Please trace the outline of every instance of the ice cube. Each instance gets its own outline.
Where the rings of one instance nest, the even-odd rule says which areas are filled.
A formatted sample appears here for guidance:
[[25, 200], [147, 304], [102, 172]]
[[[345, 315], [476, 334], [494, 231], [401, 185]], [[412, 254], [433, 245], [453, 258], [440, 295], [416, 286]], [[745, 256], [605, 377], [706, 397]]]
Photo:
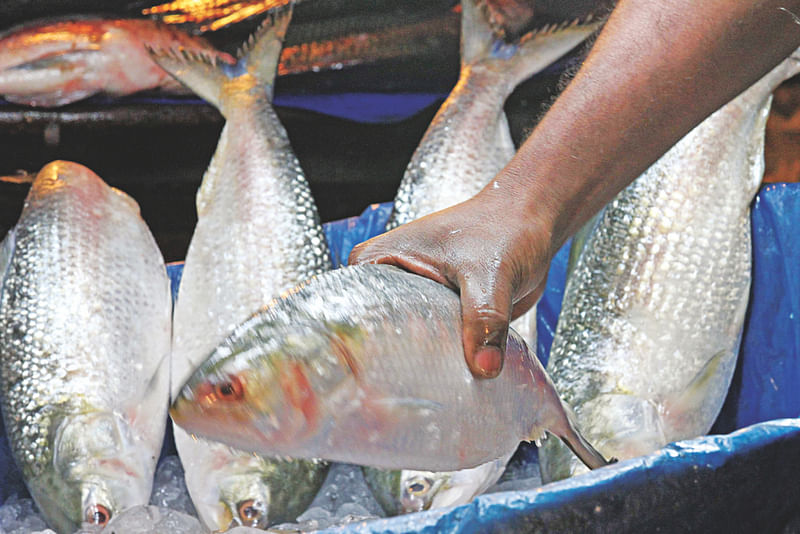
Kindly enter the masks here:
[[178, 511], [156, 506], [146, 506], [142, 505], [130, 508], [112, 519], [103, 530], [101, 534], [161, 534], [167, 532], [171, 534], [209, 534], [209, 530], [202, 526], [198, 519]]
[[183, 468], [178, 455], [165, 456], [160, 462], [156, 471], [150, 503], [152, 505], [182, 512], [193, 517], [197, 517], [197, 513], [188, 492], [185, 481]]
[[36, 531], [41, 531], [47, 529], [47, 525], [43, 517], [39, 512], [31, 498], [20, 498], [15, 495], [11, 495], [0, 508], [0, 533], [5, 534], [29, 534]]
[[333, 463], [324, 484], [311, 504], [309, 508], [320, 507], [334, 513], [343, 505], [349, 503], [357, 503], [367, 510], [369, 516], [384, 516], [384, 512], [373, 496], [365, 481], [360, 467], [351, 464]]

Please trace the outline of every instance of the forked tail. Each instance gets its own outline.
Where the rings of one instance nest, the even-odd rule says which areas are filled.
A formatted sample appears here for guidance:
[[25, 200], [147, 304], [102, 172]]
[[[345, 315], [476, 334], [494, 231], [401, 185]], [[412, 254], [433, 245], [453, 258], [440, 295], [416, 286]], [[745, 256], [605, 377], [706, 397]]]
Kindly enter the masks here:
[[486, 10], [482, 9], [481, 0], [462, 0], [461, 50], [462, 66], [481, 63], [486, 64], [496, 63], [507, 74], [509, 86], [511, 90], [523, 81], [550, 65], [582, 42], [600, 27], [601, 23], [590, 16], [581, 20], [567, 21], [561, 24], [547, 25], [534, 29], [513, 42], [507, 42], [500, 36], [487, 18]]
[[233, 64], [226, 63], [218, 58], [185, 49], [156, 50], [147, 48], [153, 60], [180, 82], [185, 85], [199, 96], [219, 109], [222, 114], [226, 115], [226, 106], [241, 105], [241, 99], [246, 92], [256, 97], [263, 95], [270, 101], [272, 100], [274, 83], [283, 42], [293, 11], [293, 1], [270, 11], [262, 24], [242, 47], [237, 54], [237, 62]]

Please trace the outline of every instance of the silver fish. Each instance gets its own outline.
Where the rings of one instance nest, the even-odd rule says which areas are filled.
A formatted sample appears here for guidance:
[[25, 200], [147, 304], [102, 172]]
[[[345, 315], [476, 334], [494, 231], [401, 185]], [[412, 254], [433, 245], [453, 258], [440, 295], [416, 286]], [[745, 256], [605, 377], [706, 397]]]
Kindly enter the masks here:
[[362, 470], [366, 482], [375, 497], [387, 515], [394, 515], [417, 512], [432, 509], [463, 504], [486, 491], [501, 477], [512, 454], [504, 456], [472, 468], [453, 471], [446, 471], [384, 470], [362, 466]]
[[73, 533], [83, 522], [102, 524], [129, 507], [147, 504], [167, 421], [171, 309], [170, 288], [163, 259], [132, 198], [110, 187], [84, 165], [57, 160], [43, 167], [33, 183], [18, 223], [5, 239], [0, 256], [0, 272], [5, 272], [0, 299], [0, 346], [4, 420], [13, 453], [29, 490], [50, 525], [61, 533]]
[[478, 193], [511, 159], [516, 152], [503, 106], [505, 101], [519, 83], [545, 68], [586, 39], [601, 24], [591, 19], [543, 28], [525, 35], [518, 42], [508, 43], [496, 38], [478, 8], [479, 0], [463, 0], [462, 5], [462, 20], [461, 69], [458, 81], [430, 124], [408, 165], [394, 200], [394, 210], [387, 224], [387, 230], [464, 201]]
[[[505, 101], [518, 84], [551, 64], [583, 41], [599, 26], [589, 19], [532, 31], [513, 43], [505, 43], [493, 30], [495, 24], [486, 18], [492, 12], [483, 0], [462, 0], [461, 67], [459, 80], [435, 116], [414, 153], [402, 180], [394, 202], [394, 210], [387, 224], [387, 230], [436, 211], [447, 208], [475, 195], [510, 161], [516, 151], [503, 107]], [[498, 480], [504, 469], [496, 460], [463, 474], [407, 472], [396, 477], [365, 473], [374, 486], [386, 481], [391, 486], [377, 489], [378, 493], [395, 495], [393, 509], [415, 512], [421, 502], [426, 506], [463, 504]], [[533, 309], [514, 322], [513, 326], [531, 348], [536, 346], [536, 317]], [[419, 483], [425, 490], [414, 498], [408, 498], [408, 489], [420, 477], [431, 484]], [[513, 2], [505, 7], [523, 12], [530, 8], [525, 2]]]
[[[313, 277], [241, 324], [210, 356], [184, 386], [170, 410], [174, 421], [188, 431], [263, 454], [326, 459], [383, 468], [441, 471], [471, 468], [512, 453], [521, 440], [539, 439], [546, 429], [567, 441], [584, 462], [595, 468], [607, 462], [578, 435], [542, 366], [512, 329], [509, 334], [506, 365], [497, 379], [476, 380], [466, 366], [461, 340], [460, 303], [457, 294], [434, 281], [385, 265], [356, 265]], [[231, 392], [222, 398], [217, 392]]]
[[[762, 180], [764, 133], [772, 92], [779, 83], [800, 70], [796, 58], [789, 58], [750, 88], [698, 125], [605, 208], [586, 242], [569, 279], [548, 368], [559, 391], [575, 410], [580, 426], [603, 453], [623, 459], [646, 454], [676, 440], [696, 437], [708, 432], [723, 403], [734, 370], [749, 293], [751, 263], [750, 204]], [[544, 481], [565, 478], [583, 470], [558, 443], [548, 442], [539, 453]]]
[[[198, 221], [188, 250], [174, 313], [172, 377], [175, 391], [235, 326], [274, 297], [312, 275], [331, 267], [326, 241], [304, 173], [291, 148], [286, 132], [271, 106], [273, 83], [282, 42], [292, 14], [292, 5], [273, 11], [242, 52], [234, 68], [188, 52], [164, 51], [152, 54], [159, 64], [220, 110], [227, 120], [214, 155], [197, 194]], [[175, 441], [184, 468], [187, 486], [201, 520], [211, 529], [226, 529], [233, 525], [265, 527], [270, 523], [292, 521], [307, 508], [323, 481], [328, 464], [314, 461], [288, 462], [263, 458], [219, 444], [197, 440], [176, 426]]]

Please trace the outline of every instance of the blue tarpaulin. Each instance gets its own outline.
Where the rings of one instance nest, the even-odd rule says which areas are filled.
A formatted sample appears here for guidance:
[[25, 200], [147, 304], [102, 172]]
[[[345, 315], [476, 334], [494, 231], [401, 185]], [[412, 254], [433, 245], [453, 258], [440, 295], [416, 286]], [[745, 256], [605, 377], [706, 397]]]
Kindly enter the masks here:
[[[771, 184], [763, 187], [754, 201], [751, 215], [753, 235], [753, 277], [750, 302], [737, 369], [723, 410], [710, 436], [671, 444], [649, 456], [625, 461], [587, 474], [532, 490], [491, 494], [478, 497], [471, 504], [329, 529], [324, 532], [380, 533], [589, 532], [767, 532], [800, 532], [800, 418], [800, 308], [800, 188], [800, 184]], [[391, 204], [372, 205], [362, 215], [325, 226], [335, 264], [343, 264], [354, 244], [380, 233], [391, 210]], [[537, 308], [539, 358], [546, 363], [563, 297], [569, 243], [555, 256], [550, 269], [547, 288]], [[536, 454], [532, 447], [523, 448], [521, 454]]]
[[[750, 302], [738, 365], [726, 403], [710, 436], [671, 444], [651, 455], [626, 461], [584, 475], [528, 491], [505, 492], [480, 496], [467, 505], [360, 523], [329, 529], [325, 532], [354, 533], [612, 532], [800, 532], [800, 379], [800, 234], [795, 223], [800, 217], [800, 184], [772, 184], [764, 186], [753, 203], [752, 218], [754, 260]], [[361, 215], [324, 225], [335, 266], [343, 265], [355, 244], [381, 233], [391, 210], [391, 204], [374, 204]], [[561, 305], [568, 252], [566, 245], [552, 262], [546, 291], [538, 306], [539, 356], [546, 362]], [[0, 447], [0, 498], [25, 491], [3, 438]], [[180, 265], [170, 265], [169, 272], [175, 288], [180, 278]], [[525, 446], [518, 453], [535, 459], [535, 447]]]

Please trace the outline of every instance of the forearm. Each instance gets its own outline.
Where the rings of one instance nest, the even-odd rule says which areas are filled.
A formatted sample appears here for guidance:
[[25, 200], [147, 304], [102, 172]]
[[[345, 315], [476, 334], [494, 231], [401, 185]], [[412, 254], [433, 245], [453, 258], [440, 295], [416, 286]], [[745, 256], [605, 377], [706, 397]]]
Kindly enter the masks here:
[[800, 1], [675, 0], [660, 2], [645, 0], [620, 0], [579, 73], [537, 126], [514, 158], [482, 194], [502, 194], [517, 201], [520, 211], [536, 219], [551, 236], [551, 255], [586, 221], [697, 124], [765, 74], [800, 45], [800, 27], [788, 11], [800, 14]]

